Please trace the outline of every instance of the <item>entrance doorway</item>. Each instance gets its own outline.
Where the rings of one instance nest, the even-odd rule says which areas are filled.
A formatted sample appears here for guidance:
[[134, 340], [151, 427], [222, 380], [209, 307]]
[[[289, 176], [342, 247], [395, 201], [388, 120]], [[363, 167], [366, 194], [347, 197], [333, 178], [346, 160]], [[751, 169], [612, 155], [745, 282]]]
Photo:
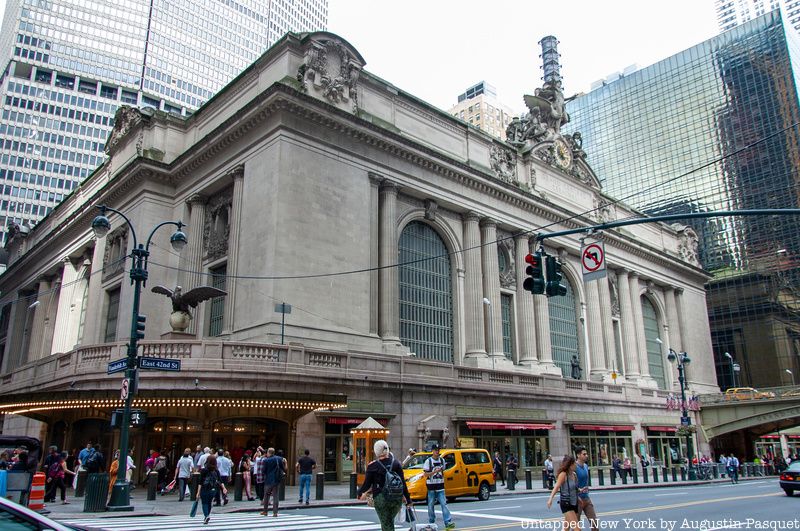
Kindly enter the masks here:
[[350, 430], [353, 426], [349, 424], [336, 424], [328, 422], [325, 426], [324, 457], [323, 470], [326, 481], [336, 482], [347, 481], [353, 471], [353, 454], [352, 441]]

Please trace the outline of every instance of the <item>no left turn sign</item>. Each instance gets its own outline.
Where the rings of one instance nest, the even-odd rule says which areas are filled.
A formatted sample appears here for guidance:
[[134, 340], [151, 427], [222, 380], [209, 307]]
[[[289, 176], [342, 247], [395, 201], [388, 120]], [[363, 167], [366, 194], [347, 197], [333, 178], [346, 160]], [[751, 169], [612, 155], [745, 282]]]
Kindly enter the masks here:
[[597, 278], [601, 278], [606, 276], [605, 254], [603, 242], [594, 242], [583, 246], [581, 252], [581, 258], [582, 270], [584, 281], [592, 280]]

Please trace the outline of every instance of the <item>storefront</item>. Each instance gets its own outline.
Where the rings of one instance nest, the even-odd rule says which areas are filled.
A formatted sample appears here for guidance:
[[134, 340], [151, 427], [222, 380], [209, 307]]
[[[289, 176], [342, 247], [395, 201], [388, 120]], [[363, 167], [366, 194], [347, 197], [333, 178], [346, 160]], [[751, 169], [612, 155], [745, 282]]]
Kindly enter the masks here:
[[459, 434], [457, 438], [457, 446], [461, 448], [483, 448], [489, 451], [492, 456], [497, 451], [504, 463], [512, 452], [517, 458], [521, 469], [527, 467], [541, 467], [549, 452], [549, 430], [555, 429], [553, 424], [539, 423], [521, 423], [499, 422], [467, 421], [459, 424]]
[[[323, 472], [325, 473], [325, 481], [336, 482], [347, 481], [353, 471], [353, 448], [350, 430], [364, 421], [366, 417], [342, 417], [330, 416], [325, 418], [324, 452]], [[384, 426], [388, 424], [388, 419], [380, 417], [377, 421]]]
[[613, 458], [618, 455], [623, 461], [626, 457], [634, 460], [634, 455], [632, 433], [634, 426], [628, 425], [601, 425], [575, 424], [570, 427], [570, 442], [573, 449], [578, 446], [584, 446], [589, 452], [589, 466], [611, 466]]
[[[647, 426], [647, 453], [660, 465], [667, 466], [680, 465], [682, 459], [685, 454], [685, 445], [681, 439], [675, 435], [677, 428], [670, 426]], [[635, 448], [636, 453], [641, 455], [641, 448]]]

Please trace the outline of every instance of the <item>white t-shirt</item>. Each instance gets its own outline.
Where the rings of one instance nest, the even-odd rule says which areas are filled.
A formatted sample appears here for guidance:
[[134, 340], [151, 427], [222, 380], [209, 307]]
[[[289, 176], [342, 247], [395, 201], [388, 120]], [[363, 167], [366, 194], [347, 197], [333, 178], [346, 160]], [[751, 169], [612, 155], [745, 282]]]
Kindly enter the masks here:
[[204, 466], [207, 459], [210, 454], [206, 453], [204, 453], [199, 459], [197, 463], [197, 468], [201, 470]]
[[220, 476], [225, 477], [230, 477], [233, 465], [233, 461], [228, 458], [223, 456], [217, 456], [217, 464]]
[[193, 462], [192, 457], [184, 456], [178, 461], [177, 466], [178, 471], [177, 478], [187, 478], [191, 477], [193, 466]]

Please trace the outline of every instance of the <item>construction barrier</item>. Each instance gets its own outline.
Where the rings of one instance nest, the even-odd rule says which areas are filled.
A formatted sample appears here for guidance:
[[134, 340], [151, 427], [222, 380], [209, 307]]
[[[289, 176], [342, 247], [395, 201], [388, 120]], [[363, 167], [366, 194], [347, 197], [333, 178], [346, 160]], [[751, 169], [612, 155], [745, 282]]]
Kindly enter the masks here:
[[30, 492], [28, 504], [28, 508], [32, 510], [41, 512], [44, 508], [44, 500], [46, 479], [45, 472], [36, 472], [33, 477]]

